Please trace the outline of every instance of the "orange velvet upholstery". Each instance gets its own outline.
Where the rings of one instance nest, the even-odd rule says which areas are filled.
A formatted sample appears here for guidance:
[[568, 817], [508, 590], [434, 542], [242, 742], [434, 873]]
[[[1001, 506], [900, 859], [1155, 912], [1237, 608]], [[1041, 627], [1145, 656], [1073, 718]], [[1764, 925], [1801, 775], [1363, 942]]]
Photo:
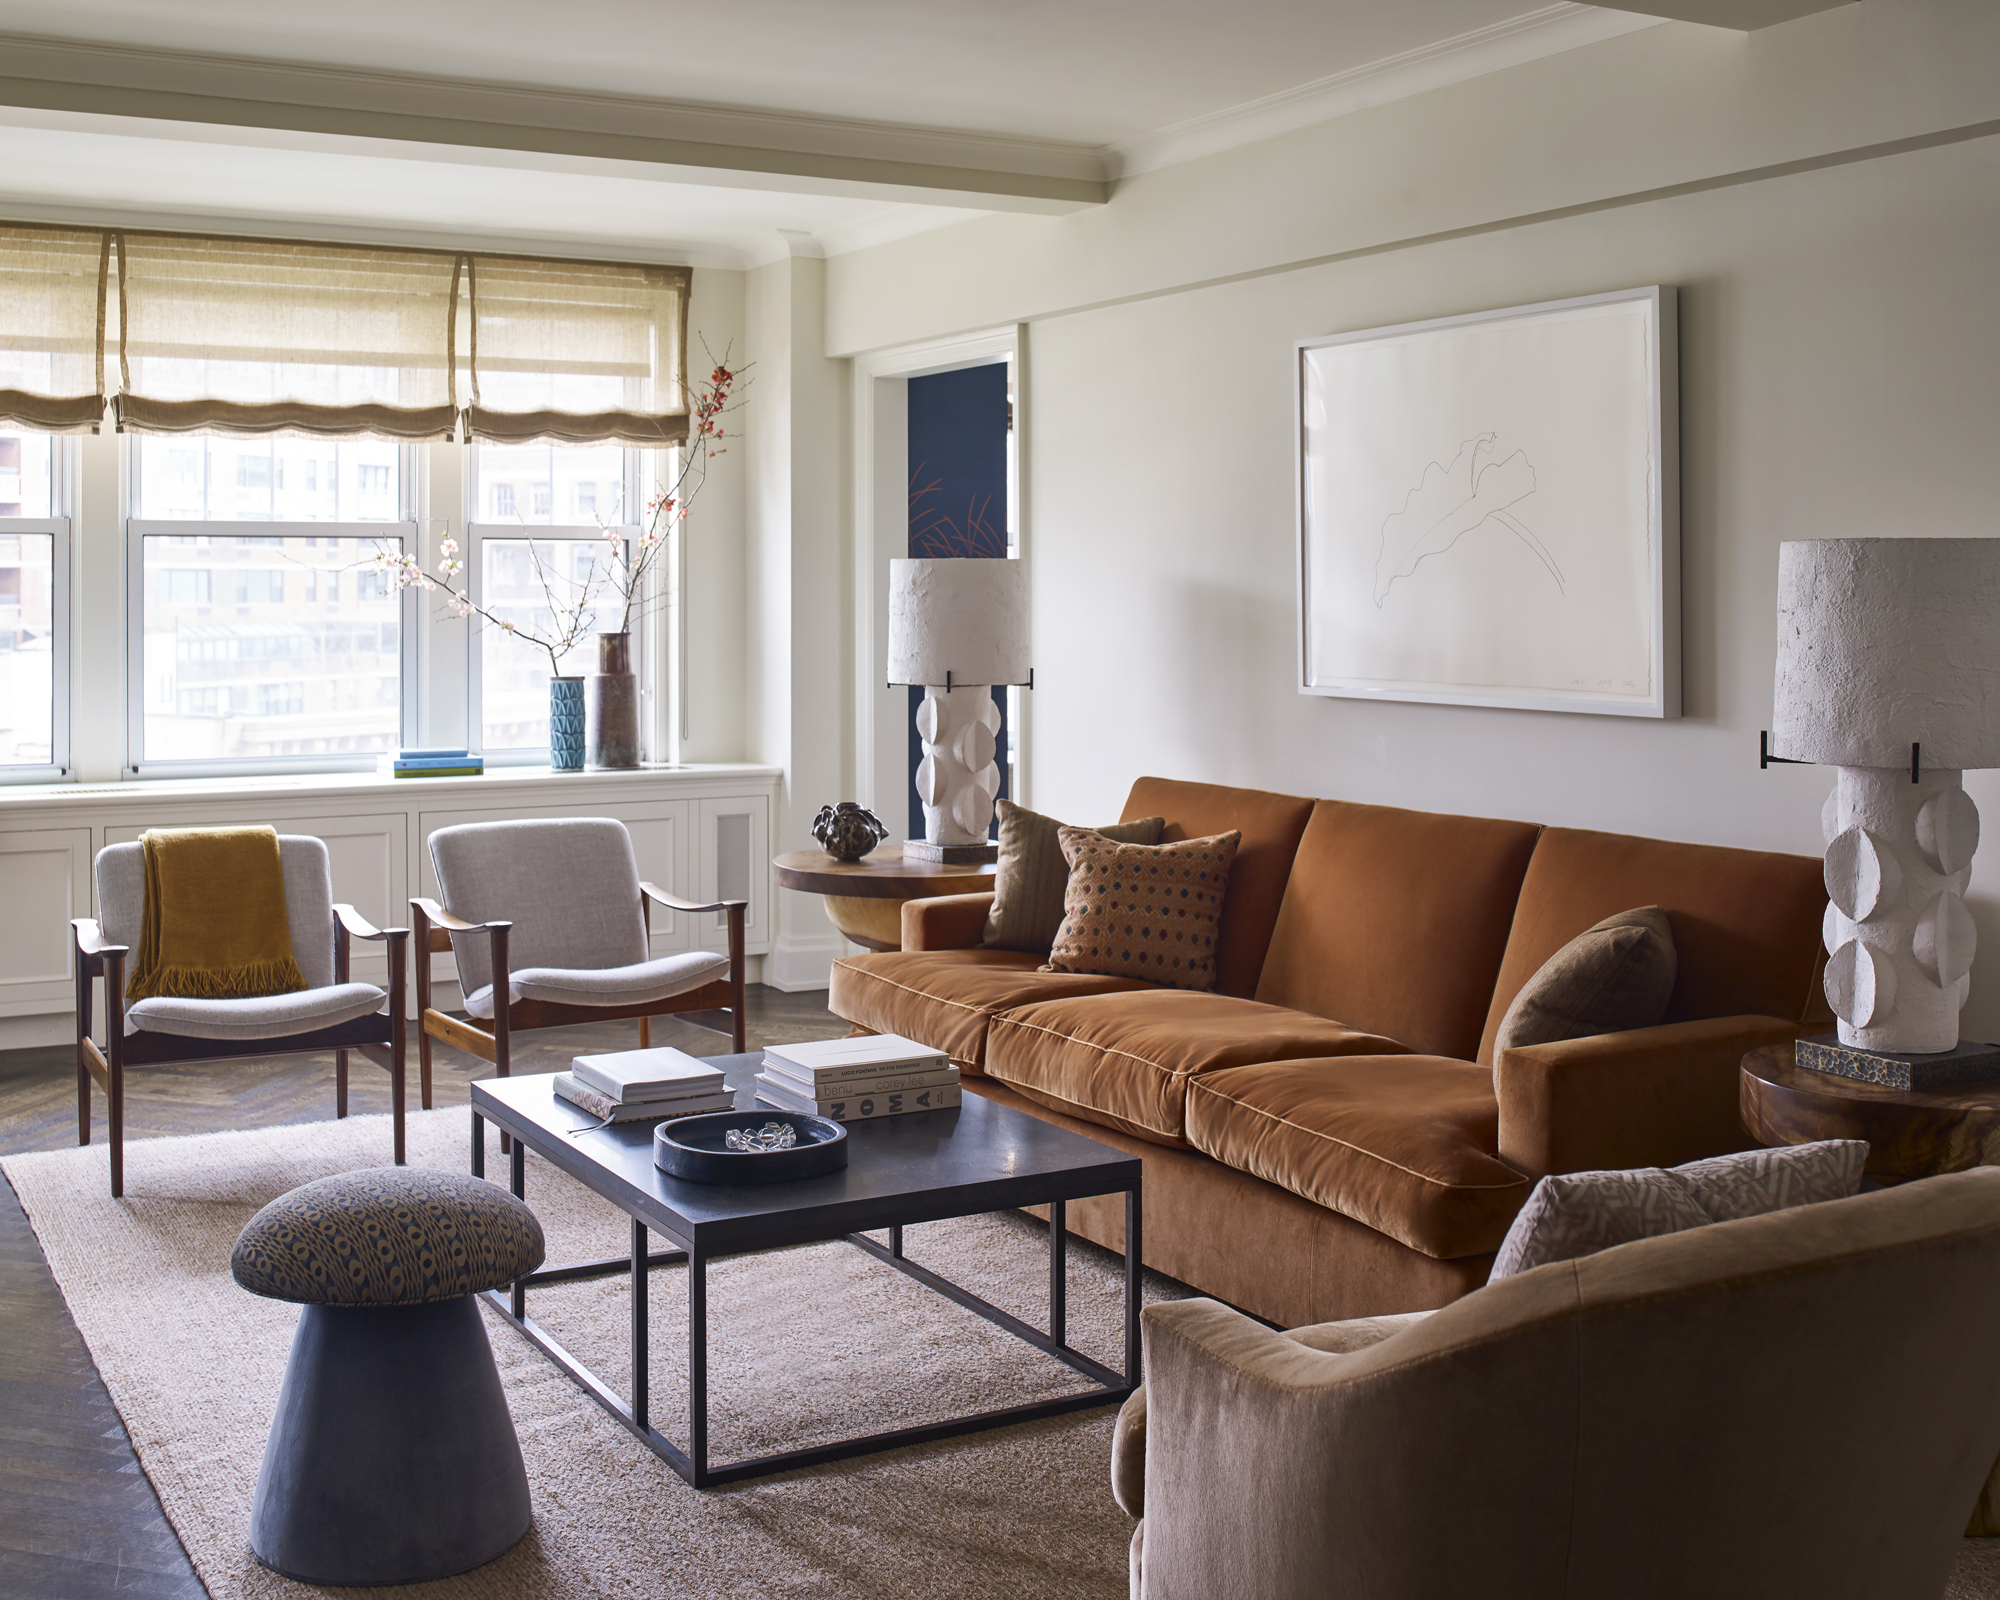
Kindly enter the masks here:
[[839, 1017], [876, 1033], [895, 1033], [944, 1051], [964, 1072], [983, 1072], [988, 1025], [995, 1013], [1040, 1000], [1142, 989], [1148, 987], [1130, 979], [1038, 972], [1042, 957], [1034, 953], [981, 949], [875, 953], [841, 958], [833, 966], [827, 1006]]
[[1147, 990], [1034, 1003], [995, 1017], [989, 1027], [984, 1071], [1041, 1104], [1085, 1116], [1159, 1143], [1185, 1144], [1184, 1109], [1189, 1080], [1198, 1074], [1250, 1063], [1296, 1057], [1403, 1053], [1398, 1042], [1304, 1013], [1228, 996], [1200, 992]]
[[1228, 786], [1143, 777], [1134, 783], [1120, 820], [1127, 821], [1157, 815], [1166, 818], [1161, 843], [1238, 831], [1241, 836], [1221, 914], [1216, 991], [1248, 999], [1255, 994], [1296, 851], [1315, 804], [1309, 799]]
[[1538, 830], [1536, 825], [1321, 800], [1304, 832], [1256, 993], [1257, 1000], [1340, 1020], [1358, 1029], [1394, 1038], [1414, 1052], [1470, 1059], [1476, 1047]]
[[1498, 1114], [1490, 1071], [1465, 1061], [1427, 1055], [1273, 1062], [1205, 1074], [1188, 1084], [1187, 1133], [1194, 1148], [1380, 1231], [1427, 1256], [1444, 1259], [1495, 1251], [1534, 1183], [1498, 1155]]
[[1494, 1034], [1510, 1003], [1533, 974], [1568, 941], [1606, 916], [1637, 906], [1660, 905], [1673, 927], [1678, 971], [1665, 1022], [1753, 1014], [1805, 1023], [1830, 1018], [1821, 990], [1820, 920], [1826, 901], [1822, 863], [1815, 858], [1551, 827], [1542, 833], [1520, 889], [1519, 901], [1477, 1047], [1477, 1060], [1491, 1063]]

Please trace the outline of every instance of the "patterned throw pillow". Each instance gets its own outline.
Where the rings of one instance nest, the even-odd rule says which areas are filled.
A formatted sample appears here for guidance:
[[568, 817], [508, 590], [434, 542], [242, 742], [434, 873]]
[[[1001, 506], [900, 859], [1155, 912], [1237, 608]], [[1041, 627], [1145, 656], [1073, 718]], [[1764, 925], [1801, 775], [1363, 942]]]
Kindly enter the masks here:
[[1213, 987], [1219, 915], [1241, 834], [1237, 831], [1150, 847], [1114, 842], [1090, 830], [1063, 826], [1058, 837], [1070, 867], [1063, 919], [1044, 970], [1135, 978], [1170, 988], [1207, 990]]
[[1536, 972], [1510, 1004], [1495, 1035], [1495, 1055], [1514, 1047], [1654, 1026], [1664, 1017], [1676, 978], [1677, 959], [1670, 922], [1660, 906], [1633, 909], [1604, 919], [1570, 941]]
[[[999, 839], [995, 889], [981, 942], [987, 947], [1044, 953], [1051, 949], [1064, 915], [1064, 899], [1069, 870], [1059, 839], [1063, 823], [1003, 799], [996, 801]], [[1100, 827], [1094, 831], [1112, 840], [1151, 846], [1157, 843], [1166, 823], [1158, 816]]]
[[1582, 1172], [1546, 1176], [1537, 1183], [1503, 1242], [1488, 1280], [1494, 1282], [1548, 1263], [1576, 1259], [1613, 1246], [1706, 1225], [1853, 1195], [1858, 1189], [1869, 1147], [1865, 1141], [1840, 1140], [1730, 1154], [1669, 1168]]

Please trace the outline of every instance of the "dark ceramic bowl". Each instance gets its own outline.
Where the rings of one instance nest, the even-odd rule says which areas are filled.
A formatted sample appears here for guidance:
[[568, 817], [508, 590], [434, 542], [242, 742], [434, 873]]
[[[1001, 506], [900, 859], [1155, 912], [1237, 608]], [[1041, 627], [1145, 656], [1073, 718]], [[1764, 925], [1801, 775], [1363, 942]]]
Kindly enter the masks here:
[[[676, 1178], [703, 1183], [744, 1185], [791, 1181], [840, 1170], [848, 1164], [847, 1129], [832, 1119], [778, 1110], [762, 1109], [704, 1114], [661, 1122], [654, 1133], [654, 1162], [659, 1169]], [[790, 1149], [756, 1152], [729, 1151], [724, 1140], [729, 1129], [759, 1128], [772, 1121], [790, 1124], [797, 1130], [797, 1143]]]

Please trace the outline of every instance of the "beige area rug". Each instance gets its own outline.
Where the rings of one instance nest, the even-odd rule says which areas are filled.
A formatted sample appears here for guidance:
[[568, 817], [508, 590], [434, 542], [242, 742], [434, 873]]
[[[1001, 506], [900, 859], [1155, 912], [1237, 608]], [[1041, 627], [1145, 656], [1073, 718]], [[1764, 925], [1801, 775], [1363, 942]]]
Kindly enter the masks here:
[[[463, 1577], [386, 1592], [416, 1597], [1091, 1597], [1122, 1596], [1131, 1525], [1109, 1498], [1110, 1407], [697, 1493], [683, 1482], [489, 1310], [487, 1325], [529, 1470], [534, 1529], [508, 1556]], [[246, 1544], [252, 1493], [298, 1310], [238, 1290], [227, 1272], [231, 1244], [254, 1210], [304, 1181], [379, 1162], [387, 1134], [375, 1118], [127, 1144], [125, 1201], [110, 1200], [104, 1146], [8, 1157], [4, 1164], [167, 1515], [217, 1600], [316, 1593], [258, 1567]], [[1053, 1396], [1086, 1386], [1077, 1374], [849, 1245], [836, 1243], [719, 1261], [709, 1271], [712, 1460], [717, 1461]], [[1006, 1213], [906, 1229], [908, 1254], [1036, 1325], [1046, 1325], [1046, 1230], [1030, 1219]], [[627, 1289], [612, 1279], [531, 1292], [530, 1312], [617, 1391], [628, 1392]], [[551, 1265], [626, 1252], [625, 1217], [531, 1155], [526, 1197], [546, 1228]], [[662, 1267], [649, 1276], [655, 1426], [685, 1441], [685, 1272]], [[1069, 1286], [1071, 1343], [1110, 1365], [1119, 1361], [1123, 1269], [1108, 1254], [1073, 1246]], [[459, 1108], [410, 1117], [411, 1163], [465, 1171], [467, 1113]], [[505, 1172], [489, 1127], [488, 1173]]]

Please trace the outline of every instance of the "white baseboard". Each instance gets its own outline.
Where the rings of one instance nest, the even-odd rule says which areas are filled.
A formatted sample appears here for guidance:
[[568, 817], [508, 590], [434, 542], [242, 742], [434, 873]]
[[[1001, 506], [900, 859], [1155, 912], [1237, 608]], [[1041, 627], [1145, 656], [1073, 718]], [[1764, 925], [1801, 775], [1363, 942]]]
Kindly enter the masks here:
[[827, 989], [830, 984], [831, 967], [848, 949], [847, 941], [835, 933], [824, 936], [793, 940], [779, 939], [770, 954], [764, 958], [763, 980], [766, 985], [784, 992], [795, 992]]
[[76, 1043], [75, 1016], [73, 1011], [0, 1018], [0, 1051]]

